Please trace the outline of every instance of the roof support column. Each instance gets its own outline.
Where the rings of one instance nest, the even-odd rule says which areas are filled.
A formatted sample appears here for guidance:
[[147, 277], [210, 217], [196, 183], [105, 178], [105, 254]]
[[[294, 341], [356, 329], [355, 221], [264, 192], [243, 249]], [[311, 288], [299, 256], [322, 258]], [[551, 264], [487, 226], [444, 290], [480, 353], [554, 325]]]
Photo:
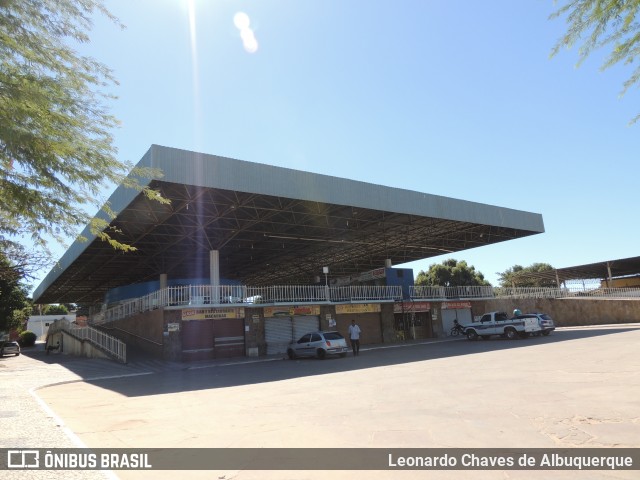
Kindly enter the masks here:
[[209, 255], [210, 259], [210, 284], [212, 287], [212, 295], [211, 302], [214, 304], [220, 304], [220, 291], [219, 287], [220, 285], [219, 262], [219, 250], [211, 250]]
[[159, 289], [162, 290], [168, 287], [168, 277], [166, 273], [162, 273], [164, 274], [160, 274], [159, 283]]
[[610, 283], [612, 279], [612, 275], [610, 262], [607, 261], [606, 266], [607, 264], [607, 274], [608, 274], [606, 283], [607, 287], [607, 288], [611, 288], [611, 283]]

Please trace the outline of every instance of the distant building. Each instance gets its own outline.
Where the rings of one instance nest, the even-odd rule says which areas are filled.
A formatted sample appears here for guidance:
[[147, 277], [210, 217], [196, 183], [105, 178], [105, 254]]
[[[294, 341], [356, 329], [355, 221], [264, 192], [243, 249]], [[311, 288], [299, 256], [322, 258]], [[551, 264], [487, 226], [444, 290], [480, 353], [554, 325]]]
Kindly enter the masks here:
[[37, 335], [37, 341], [45, 341], [50, 324], [57, 320], [65, 319], [73, 323], [76, 319], [76, 314], [68, 314], [66, 315], [48, 315], [32, 316], [28, 319], [27, 326], [27, 330], [31, 331]]

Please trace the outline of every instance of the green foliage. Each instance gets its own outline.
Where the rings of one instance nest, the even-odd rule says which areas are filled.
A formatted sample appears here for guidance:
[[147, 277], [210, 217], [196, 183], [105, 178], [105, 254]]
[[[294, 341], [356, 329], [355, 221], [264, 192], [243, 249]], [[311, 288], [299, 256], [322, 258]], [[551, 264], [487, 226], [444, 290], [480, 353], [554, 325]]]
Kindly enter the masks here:
[[[601, 68], [603, 70], [620, 63], [626, 65], [632, 64], [640, 51], [640, 23], [636, 20], [640, 7], [640, 0], [571, 0], [564, 2], [564, 5], [551, 15], [551, 18], [565, 17], [568, 28], [566, 34], [560, 38], [552, 52], [553, 56], [563, 47], [572, 48], [577, 42], [583, 42], [579, 49], [580, 65], [593, 51], [601, 48], [610, 49], [609, 54]], [[622, 95], [640, 80], [640, 66], [637, 66], [628, 79], [624, 82]], [[633, 118], [634, 123], [640, 115]]]
[[[112, 97], [102, 90], [117, 83], [108, 68], [94, 59], [78, 55], [72, 45], [89, 41], [92, 14], [100, 12], [119, 25], [100, 0], [0, 0], [0, 239], [25, 237], [47, 251], [47, 239], [54, 238], [62, 243], [65, 237], [76, 237], [78, 227], [89, 224], [92, 233], [122, 250], [136, 249], [115, 238], [118, 232], [109, 229], [108, 224], [113, 215], [102, 194], [113, 184], [122, 184], [142, 191], [150, 198], [166, 202], [158, 193], [142, 186], [138, 179], [158, 176], [160, 172], [150, 169], [134, 169], [131, 176], [127, 176], [132, 166], [117, 159], [111, 131], [117, 126], [117, 121], [108, 111], [106, 104]], [[93, 207], [102, 209], [102, 219], [92, 219], [88, 213]]]
[[556, 281], [552, 274], [554, 269], [550, 264], [544, 263], [534, 263], [526, 268], [519, 265], [515, 265], [502, 273], [498, 272], [500, 286], [505, 287], [556, 287]]
[[490, 286], [491, 284], [484, 279], [484, 275], [480, 272], [475, 270], [475, 267], [469, 265], [464, 261], [458, 261], [454, 259], [448, 259], [439, 264], [431, 264], [428, 271], [420, 271], [415, 281], [415, 285], [428, 286]]
[[68, 309], [65, 305], [61, 304], [59, 305], [48, 305], [44, 307], [43, 311], [43, 315], [65, 315], [69, 313]]
[[26, 287], [21, 284], [21, 276], [17, 273], [10, 274], [13, 269], [10, 261], [0, 251], [0, 271], [5, 272], [5, 275], [0, 275], [0, 331], [8, 331], [14, 328], [18, 328], [22, 325], [21, 321], [21, 317], [15, 317], [14, 312], [25, 308], [28, 304]]
[[29, 347], [35, 345], [36, 339], [37, 341], [37, 336], [34, 332], [28, 330], [22, 331], [19, 336], [19, 342], [22, 347]]

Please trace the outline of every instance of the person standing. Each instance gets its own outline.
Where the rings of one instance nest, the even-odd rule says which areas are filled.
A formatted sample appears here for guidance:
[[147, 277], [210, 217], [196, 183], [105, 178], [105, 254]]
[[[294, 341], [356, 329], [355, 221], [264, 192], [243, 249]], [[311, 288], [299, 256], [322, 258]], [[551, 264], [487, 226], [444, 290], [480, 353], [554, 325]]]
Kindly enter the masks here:
[[349, 335], [352, 348], [354, 356], [359, 355], [360, 345], [360, 337], [361, 331], [360, 327], [356, 323], [354, 318], [349, 328]]

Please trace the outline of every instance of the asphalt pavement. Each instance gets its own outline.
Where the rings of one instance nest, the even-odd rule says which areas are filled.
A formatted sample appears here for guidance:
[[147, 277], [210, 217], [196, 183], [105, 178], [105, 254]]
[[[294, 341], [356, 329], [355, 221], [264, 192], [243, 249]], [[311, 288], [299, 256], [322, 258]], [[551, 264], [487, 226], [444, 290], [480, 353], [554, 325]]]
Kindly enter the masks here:
[[[358, 357], [288, 361], [279, 356], [189, 363], [167, 362], [141, 357], [126, 366], [106, 360], [77, 358], [59, 354], [46, 355], [41, 346], [16, 357], [0, 358], [0, 445], [4, 448], [88, 447], [92, 448], [229, 447], [436, 448], [527, 448], [640, 447], [640, 357], [636, 354], [640, 339], [640, 324], [560, 329], [549, 336], [510, 341], [503, 339], [469, 342], [464, 339], [447, 339], [403, 345], [381, 345], [364, 348]], [[216, 472], [130, 472], [50, 471], [10, 472], [2, 478], [172, 478], [266, 479], [296, 478], [351, 478], [355, 472], [238, 471]], [[443, 471], [427, 478], [570, 478], [618, 479], [637, 478], [638, 472]], [[368, 478], [426, 478], [426, 472], [370, 472]]]

